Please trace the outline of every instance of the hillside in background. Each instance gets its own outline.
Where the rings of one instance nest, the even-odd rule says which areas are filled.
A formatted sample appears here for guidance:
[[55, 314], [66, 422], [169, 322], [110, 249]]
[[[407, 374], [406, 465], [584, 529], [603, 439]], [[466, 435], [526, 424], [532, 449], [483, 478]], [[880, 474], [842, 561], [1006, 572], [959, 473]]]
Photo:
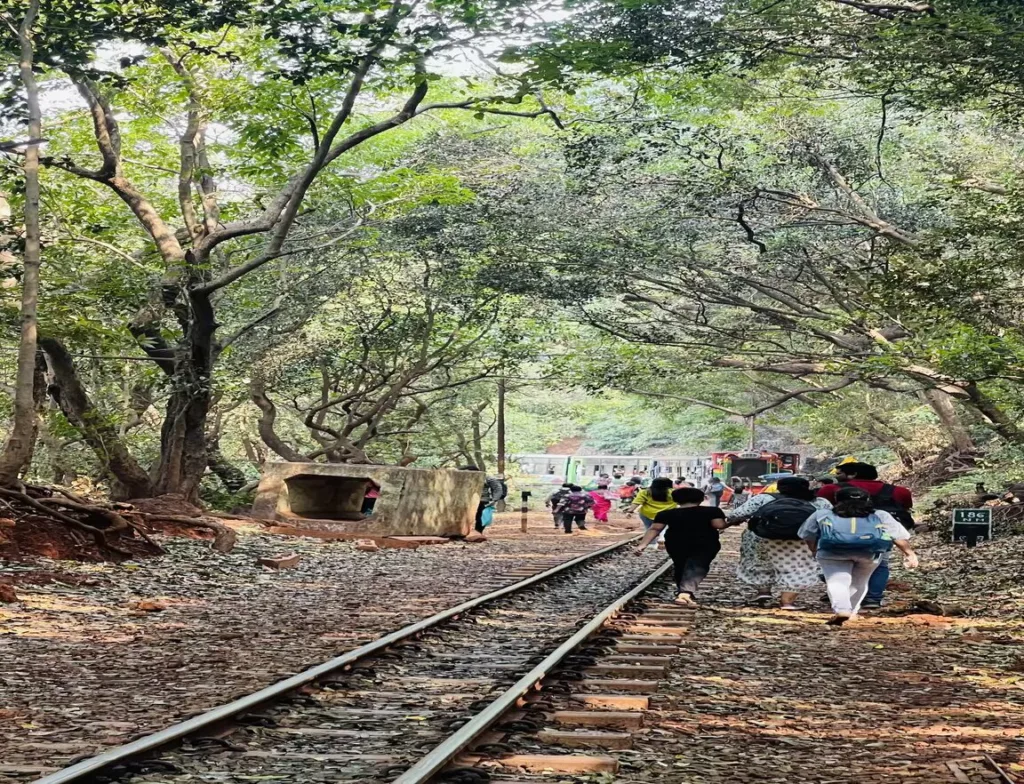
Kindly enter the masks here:
[[510, 454], [556, 452], [573, 445], [584, 452], [622, 455], [637, 454], [701, 454], [722, 449], [740, 448], [746, 443], [747, 431], [743, 424], [717, 412], [695, 407], [680, 411], [620, 393], [612, 392], [591, 395], [583, 391], [549, 391], [536, 387], [527, 387], [509, 397], [508, 440]]

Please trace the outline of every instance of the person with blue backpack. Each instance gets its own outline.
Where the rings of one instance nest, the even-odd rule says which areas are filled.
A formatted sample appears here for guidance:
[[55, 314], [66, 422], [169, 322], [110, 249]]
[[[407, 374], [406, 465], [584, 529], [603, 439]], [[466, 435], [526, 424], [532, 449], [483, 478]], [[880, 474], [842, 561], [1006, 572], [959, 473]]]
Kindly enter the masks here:
[[880, 560], [895, 546], [904, 554], [907, 568], [916, 568], [919, 560], [909, 544], [910, 532], [888, 512], [875, 508], [871, 495], [864, 489], [847, 485], [836, 491], [833, 509], [815, 511], [800, 528], [799, 534], [815, 557], [824, 575], [834, 616], [828, 621], [828, 625], [841, 625], [856, 615], [867, 593], [869, 581]]
[[[877, 468], [873, 465], [856, 461], [839, 464], [835, 469], [838, 484], [824, 485], [818, 491], [818, 495], [829, 500], [834, 500], [835, 495], [842, 486], [847, 485], [858, 487], [868, 492], [876, 509], [887, 512], [912, 533], [915, 526], [912, 510], [913, 506], [913, 495], [907, 487], [880, 482]], [[890, 574], [887, 553], [880, 558], [878, 565], [869, 582], [867, 595], [862, 604], [862, 609], [876, 609], [882, 607], [884, 593]]]

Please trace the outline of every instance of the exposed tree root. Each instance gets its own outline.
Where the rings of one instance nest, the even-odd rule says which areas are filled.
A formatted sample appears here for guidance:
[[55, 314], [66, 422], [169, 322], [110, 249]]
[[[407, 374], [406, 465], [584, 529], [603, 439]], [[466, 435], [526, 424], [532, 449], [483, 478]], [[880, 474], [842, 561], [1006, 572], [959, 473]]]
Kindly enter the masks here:
[[229, 553], [233, 548], [237, 539], [237, 535], [235, 531], [228, 527], [207, 517], [191, 517], [175, 515], [157, 514], [138, 512], [125, 512], [126, 515], [135, 516], [147, 520], [161, 520], [189, 527], [211, 531], [216, 535], [212, 544], [212, 549], [222, 553]]
[[[65, 501], [46, 496], [38, 498], [32, 496], [28, 487], [21, 489], [0, 487], [0, 495], [11, 500], [13, 508], [26, 507], [38, 513], [43, 517], [63, 524], [77, 531], [89, 534], [102, 551], [108, 551], [126, 558], [133, 558], [133, 553], [117, 546], [108, 539], [108, 533], [114, 533], [129, 527], [122, 518], [122, 527], [110, 529], [97, 527], [54, 508], [58, 505], [107, 520], [108, 524], [112, 522], [109, 515], [113, 513], [100, 507], [86, 506], [70, 501]], [[31, 488], [32, 491], [39, 492], [42, 488]]]
[[937, 454], [923, 457], [914, 462], [913, 470], [905, 472], [900, 472], [903, 476], [896, 477], [916, 490], [924, 490], [956, 478], [975, 469], [979, 455], [975, 453], [958, 451], [954, 447], [950, 447]]
[[102, 530], [107, 535], [120, 532], [130, 528], [129, 522], [112, 509], [89, 504], [84, 504], [62, 498], [49, 497], [39, 499], [40, 503], [50, 506], [61, 507], [79, 512], [85, 515], [97, 516], [106, 521], [107, 525]]
[[102, 554], [113, 555], [120, 559], [136, 557], [135, 553], [118, 546], [117, 541], [120, 537], [138, 537], [156, 552], [161, 554], [167, 552], [148, 535], [145, 524], [147, 520], [164, 521], [191, 528], [209, 531], [215, 535], [211, 548], [222, 553], [231, 552], [238, 538], [234, 530], [209, 517], [168, 514], [133, 509], [130, 503], [95, 503], [62, 488], [18, 484], [18, 487], [0, 487], [0, 502], [14, 519], [32, 519], [42, 523], [59, 524], [70, 529], [75, 539], [80, 535], [90, 536]]

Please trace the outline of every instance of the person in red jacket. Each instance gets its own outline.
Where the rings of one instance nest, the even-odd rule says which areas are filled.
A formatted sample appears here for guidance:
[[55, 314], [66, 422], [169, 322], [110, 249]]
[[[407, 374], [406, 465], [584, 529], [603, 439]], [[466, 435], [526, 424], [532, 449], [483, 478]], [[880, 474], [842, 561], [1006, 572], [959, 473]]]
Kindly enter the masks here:
[[[834, 503], [839, 490], [846, 485], [862, 488], [871, 495], [875, 508], [888, 512], [908, 530], [912, 530], [914, 523], [911, 511], [913, 507], [913, 499], [911, 491], [906, 487], [885, 483], [879, 480], [876, 467], [867, 463], [854, 462], [839, 465], [835, 470], [838, 484], [823, 485], [817, 492], [818, 497], [824, 498]], [[887, 554], [884, 555], [870, 579], [867, 594], [861, 606], [863, 609], [881, 608], [884, 591], [889, 579], [890, 573]]]

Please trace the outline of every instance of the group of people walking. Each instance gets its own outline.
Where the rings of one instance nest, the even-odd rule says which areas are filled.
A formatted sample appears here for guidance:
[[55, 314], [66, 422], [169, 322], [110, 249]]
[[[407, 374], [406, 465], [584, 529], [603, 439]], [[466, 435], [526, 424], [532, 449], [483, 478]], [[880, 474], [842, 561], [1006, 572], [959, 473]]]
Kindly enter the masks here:
[[[594, 519], [599, 522], [608, 522], [608, 516], [615, 500], [619, 501], [622, 510], [629, 516], [638, 510], [640, 517], [647, 528], [659, 512], [676, 507], [671, 497], [673, 489], [694, 487], [687, 480], [662, 477], [654, 479], [647, 488], [642, 487], [642, 480], [635, 477], [625, 481], [617, 489], [613, 487], [614, 480], [602, 473], [595, 489], [587, 490], [577, 484], [565, 483], [546, 500], [545, 505], [552, 511], [554, 528], [562, 528], [567, 533], [572, 533], [574, 523], [578, 530], [586, 530], [586, 514], [592, 510]], [[709, 490], [707, 497], [717, 506], [720, 496]]]
[[546, 507], [551, 509], [555, 528], [563, 528], [565, 533], [572, 533], [574, 523], [578, 530], [587, 530], [586, 521], [588, 511], [593, 510], [594, 519], [600, 522], [608, 522], [608, 514], [612, 507], [613, 496], [606, 481], [601, 481], [595, 490], [587, 491], [580, 486], [572, 483], [565, 483], [546, 500]]
[[834, 615], [828, 623], [840, 626], [864, 608], [880, 606], [889, 575], [888, 557], [893, 547], [901, 551], [909, 568], [917, 567], [917, 557], [909, 545], [912, 501], [909, 489], [880, 482], [875, 466], [854, 461], [836, 468], [836, 483], [825, 483], [815, 491], [807, 479], [789, 476], [779, 480], [773, 492], [756, 495], [727, 513], [716, 506], [704, 506], [705, 491], [686, 487], [667, 490], [662, 484], [639, 493], [636, 506], [647, 531], [636, 551], [641, 555], [663, 532], [666, 549], [674, 562], [678, 604], [696, 606], [696, 592], [720, 549], [719, 536], [722, 529], [746, 523], [748, 529], [742, 534], [738, 579], [756, 590], [755, 602], [767, 606], [777, 588], [781, 593], [781, 609], [795, 610], [798, 593], [824, 581]]

